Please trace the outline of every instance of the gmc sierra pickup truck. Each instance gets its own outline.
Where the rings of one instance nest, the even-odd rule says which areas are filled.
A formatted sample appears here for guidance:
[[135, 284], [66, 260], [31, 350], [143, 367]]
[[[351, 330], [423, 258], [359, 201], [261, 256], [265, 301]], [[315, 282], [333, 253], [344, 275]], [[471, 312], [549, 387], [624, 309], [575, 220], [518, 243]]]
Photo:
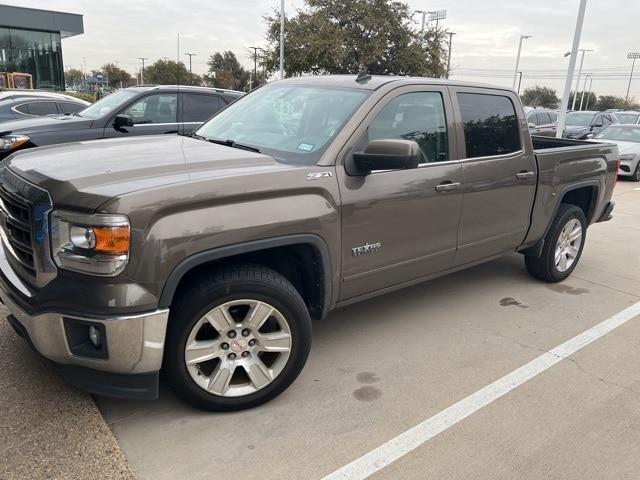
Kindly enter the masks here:
[[512, 90], [453, 81], [360, 75], [286, 79], [259, 88], [221, 111], [190, 136], [152, 136], [81, 142], [38, 148], [10, 155], [0, 167], [0, 297], [10, 312], [9, 322], [40, 353], [57, 364], [68, 382], [97, 394], [138, 398], [156, 398], [161, 368], [178, 395], [202, 409], [239, 410], [266, 402], [285, 390], [301, 372], [311, 347], [312, 319], [322, 319], [330, 310], [516, 252], [523, 253], [528, 273], [543, 281], [558, 282], [569, 276], [579, 262], [589, 224], [610, 219], [619, 156], [615, 145], [530, 136], [520, 99]]

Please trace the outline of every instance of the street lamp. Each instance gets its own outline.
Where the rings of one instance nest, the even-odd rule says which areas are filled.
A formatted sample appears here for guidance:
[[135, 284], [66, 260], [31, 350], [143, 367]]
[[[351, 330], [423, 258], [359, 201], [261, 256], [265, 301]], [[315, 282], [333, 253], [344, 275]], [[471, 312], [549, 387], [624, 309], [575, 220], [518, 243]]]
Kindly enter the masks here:
[[142, 67], [141, 71], [140, 80], [141, 85], [144, 85], [144, 70], [145, 60], [149, 59], [147, 58], [149, 57], [138, 57], [142, 62]]
[[285, 11], [285, 4], [284, 0], [281, 0], [280, 24], [280, 79], [284, 79], [284, 33]]
[[627, 59], [632, 59], [633, 61], [628, 87], [625, 99], [625, 103], [628, 102], [629, 93], [634, 71], [635, 64], [635, 60], [639, 58], [640, 58], [640, 52], [631, 52], [627, 54]]
[[572, 110], [576, 110], [575, 109], [576, 100], [579, 88], [579, 84], [585, 55], [586, 52], [593, 52], [593, 50], [587, 49], [579, 49], [578, 51], [582, 52], [580, 65], [579, 67], [578, 74], [576, 82], [576, 86], [572, 104]]
[[585, 106], [585, 111], [589, 110], [588, 109], [590, 98], [591, 91], [592, 87], [593, 76], [594, 75], [590, 74], [589, 81], [589, 88], [587, 94], [587, 98]]
[[579, 109], [581, 112], [582, 110], [582, 109], [585, 93], [587, 82], [587, 80], [591, 77], [591, 73], [587, 73], [585, 77], [582, 91], [580, 104]]
[[565, 127], [567, 110], [575, 66], [578, 48], [579, 48], [581, 35], [583, 26], [587, 0], [580, 0], [572, 48], [570, 54], [571, 57], [569, 63], [560, 110], [558, 118], [558, 123], [556, 133], [556, 138], [562, 138]]
[[524, 39], [528, 39], [533, 37], [530, 35], [521, 35], [519, 41], [519, 42], [517, 53], [516, 62], [514, 73], [513, 82], [512, 88], [515, 90], [518, 73], [519, 64], [520, 60], [522, 45]]

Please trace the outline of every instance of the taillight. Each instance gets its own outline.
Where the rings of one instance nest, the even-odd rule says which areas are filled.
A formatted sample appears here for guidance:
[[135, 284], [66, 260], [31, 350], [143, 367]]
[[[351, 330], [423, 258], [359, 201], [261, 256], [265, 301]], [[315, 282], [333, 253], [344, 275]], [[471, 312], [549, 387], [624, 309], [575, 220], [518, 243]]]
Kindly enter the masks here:
[[619, 174], [620, 164], [620, 160], [619, 158], [616, 162], [615, 172], [614, 177], [613, 187], [615, 187], [617, 183]]

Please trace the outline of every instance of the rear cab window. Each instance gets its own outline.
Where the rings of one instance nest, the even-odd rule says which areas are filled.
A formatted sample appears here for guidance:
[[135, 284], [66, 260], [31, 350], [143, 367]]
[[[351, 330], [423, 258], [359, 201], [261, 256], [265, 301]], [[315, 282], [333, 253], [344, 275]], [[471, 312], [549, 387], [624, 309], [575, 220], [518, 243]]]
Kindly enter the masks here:
[[520, 129], [514, 105], [509, 97], [495, 94], [457, 92], [457, 97], [462, 119], [467, 158], [472, 158], [503, 155], [516, 152], [521, 149]]

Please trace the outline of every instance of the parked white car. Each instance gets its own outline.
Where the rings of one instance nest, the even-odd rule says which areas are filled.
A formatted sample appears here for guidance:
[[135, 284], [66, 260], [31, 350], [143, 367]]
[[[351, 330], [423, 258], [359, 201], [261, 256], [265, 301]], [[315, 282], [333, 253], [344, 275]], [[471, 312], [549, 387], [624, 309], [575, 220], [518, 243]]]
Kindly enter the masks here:
[[618, 125], [620, 124], [607, 127], [593, 138], [593, 141], [604, 141], [617, 144], [620, 155], [620, 161], [619, 176], [630, 177], [632, 181], [640, 182], [640, 125]]

